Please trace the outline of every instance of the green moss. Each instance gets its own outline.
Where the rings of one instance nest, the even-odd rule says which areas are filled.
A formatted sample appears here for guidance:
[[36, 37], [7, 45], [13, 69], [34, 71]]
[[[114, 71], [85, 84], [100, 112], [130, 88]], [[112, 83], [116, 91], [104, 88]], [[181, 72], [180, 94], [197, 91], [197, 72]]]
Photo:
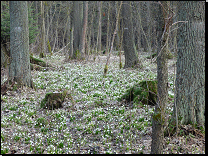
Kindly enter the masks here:
[[78, 59], [82, 58], [81, 57], [81, 54], [79, 50], [76, 50], [75, 54], [75, 58]]
[[50, 93], [46, 93], [45, 97], [41, 102], [41, 103], [40, 107], [43, 108], [44, 108], [46, 103], [48, 99], [47, 100], [48, 94], [51, 94], [53, 92], [48, 92]]
[[52, 110], [53, 109], [57, 109], [62, 107], [62, 103], [64, 102], [65, 97], [67, 97], [71, 98], [72, 102], [73, 100], [71, 96], [71, 94], [69, 94], [66, 90], [61, 93], [51, 93], [53, 92], [46, 93], [45, 97], [41, 102], [40, 107], [43, 108]]
[[122, 66], [122, 62], [119, 63], [119, 67], [121, 70]]
[[48, 50], [50, 54], [51, 56], [52, 54], [50, 43], [48, 39], [47, 43], [48, 47]]
[[33, 64], [31, 62], [30, 65], [31, 70], [35, 69], [34, 68]]
[[42, 60], [35, 58], [31, 55], [30, 56], [30, 63], [36, 64], [41, 66], [46, 67], [46, 62], [45, 62]]
[[41, 58], [45, 57], [44, 53], [42, 51], [39, 55], [40, 59]]
[[108, 70], [108, 66], [106, 64], [104, 70], [104, 76], [106, 74]]
[[156, 104], [157, 96], [157, 81], [149, 80], [148, 81], [144, 80], [145, 81], [141, 81], [128, 90], [127, 91], [122, 97], [118, 99], [119, 101], [123, 99], [124, 99], [129, 102], [132, 101], [135, 103], [139, 104], [141, 101], [143, 104], [154, 105]]
[[160, 112], [157, 113], [154, 113], [152, 117], [153, 119], [154, 120], [161, 123], [162, 124], [164, 124], [165, 120], [163, 115], [162, 117]]

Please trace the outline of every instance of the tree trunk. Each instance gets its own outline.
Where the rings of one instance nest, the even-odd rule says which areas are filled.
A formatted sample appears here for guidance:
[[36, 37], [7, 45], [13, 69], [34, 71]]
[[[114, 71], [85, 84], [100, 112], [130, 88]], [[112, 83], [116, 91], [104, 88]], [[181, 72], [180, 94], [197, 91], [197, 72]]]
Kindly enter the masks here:
[[75, 59], [79, 57], [80, 56], [80, 52], [79, 49], [81, 48], [79, 48], [81, 40], [82, 21], [82, 17], [80, 8], [79, 4], [80, 5], [82, 4], [78, 1], [74, 1], [73, 4], [74, 5], [73, 10], [73, 17], [74, 31], [73, 38], [74, 36], [73, 47], [73, 58]]
[[96, 51], [97, 53], [101, 51], [101, 22], [102, 16], [101, 18], [102, 12], [101, 13], [102, 5], [102, 1], [98, 1], [98, 26], [97, 41], [97, 46]]
[[110, 18], [109, 20], [111, 6], [110, 3], [111, 3], [109, 0], [108, 5], [108, 13], [107, 22], [108, 20], [107, 25], [107, 33], [106, 46], [106, 53], [108, 56], [109, 50], [109, 43], [110, 37], [108, 37], [112, 35], [109, 34], [110, 22]]
[[88, 14], [88, 1], [84, 1], [84, 12], [83, 27], [82, 35], [81, 48], [81, 56], [83, 60], [85, 57], [85, 39], [87, 26]]
[[151, 45], [152, 41], [151, 43], [152, 39], [152, 24], [151, 13], [151, 9], [150, 11], [152, 4], [151, 6], [151, 2], [149, 0], [147, 3], [147, 22], [149, 26], [148, 25], [147, 34], [148, 37], [146, 38], [148, 38], [147, 43], [149, 55], [150, 55], [152, 61], [152, 43]]
[[[115, 41], [116, 45], [115, 43], [116, 47], [116, 50], [119, 50], [120, 40], [120, 30], [119, 32], [120, 28], [119, 30], [120, 26], [120, 20], [119, 20], [117, 29], [116, 42]], [[119, 6], [119, 1], [115, 1], [115, 3], [116, 9], [115, 7], [116, 14], [118, 14]]]
[[[157, 78], [158, 82], [157, 86], [158, 90], [158, 94], [157, 105], [155, 106], [155, 110], [153, 115], [152, 118], [152, 139], [151, 150], [151, 154], [162, 154], [164, 138], [165, 111], [166, 107], [167, 97], [168, 93], [167, 89], [168, 79], [167, 60], [166, 55], [167, 57], [167, 46], [164, 46], [167, 39], [168, 31], [167, 27], [163, 28], [165, 27], [163, 26], [167, 24], [167, 22], [164, 23], [164, 19], [168, 18], [168, 6], [167, 2], [163, 1], [162, 6], [160, 5], [158, 6], [157, 11], [156, 17], [158, 24], [157, 30], [159, 34], [157, 39], [159, 44], [157, 51]], [[164, 17], [162, 11], [162, 7], [163, 5], [164, 13]]]
[[175, 121], [176, 111], [177, 110], [178, 124], [191, 124], [196, 125], [199, 127], [205, 127], [205, 114], [204, 116], [205, 110], [205, 2], [195, 1], [183, 1], [178, 3], [179, 8], [178, 12], [179, 16], [179, 21], [189, 21], [182, 26], [182, 27], [178, 29], [178, 57], [176, 65], [177, 65], [176, 82], [176, 109], [174, 106], [173, 117], [173, 121]]
[[116, 33], [117, 33], [118, 24], [119, 18], [120, 13], [122, 4], [124, 2], [121, 1], [117, 16], [116, 20], [116, 24], [112, 39], [111, 44], [111, 46], [109, 54], [107, 58], [106, 64], [104, 70], [104, 78], [106, 76], [108, 69], [108, 65], [111, 53], [113, 49], [113, 45]]
[[90, 30], [89, 29], [88, 41], [88, 45], [87, 60], [88, 60], [92, 47], [92, 44], [94, 44], [94, 38], [92, 36], [92, 32], [94, 28], [93, 29], [93, 24], [95, 23], [93, 23], [95, 12], [94, 13], [95, 5], [93, 4], [91, 20], [89, 28]]
[[123, 6], [122, 13], [124, 24], [123, 44], [124, 48], [125, 60], [125, 64], [124, 68], [132, 67], [138, 63], [139, 62], [138, 57], [134, 48], [134, 42], [132, 38], [133, 34], [133, 28], [131, 14], [131, 2], [129, 1], [124, 1]]
[[70, 57], [70, 50], [69, 50], [70, 48], [70, 44], [68, 44], [70, 41], [70, 36], [71, 22], [70, 12], [71, 13], [70, 7], [70, 3], [68, 1], [67, 3], [67, 11], [68, 9], [67, 16], [68, 14], [67, 18], [66, 33], [66, 43], [69, 45], [65, 48], [67, 48], [67, 51]]
[[70, 36], [70, 45], [69, 58], [71, 59], [73, 56], [73, 40], [74, 36], [73, 38], [74, 30], [74, 25], [75, 24], [71, 23]]
[[31, 87], [31, 72], [30, 68], [29, 47], [29, 37], [28, 18], [28, 14], [27, 1], [10, 1], [10, 46], [10, 51], [11, 63], [9, 67], [9, 79], [12, 80], [12, 79], [17, 82], [21, 85], [25, 85], [29, 87]]
[[44, 10], [44, 3], [45, 2], [41, 1], [41, 17], [42, 21], [41, 25], [42, 23], [41, 30], [41, 46], [40, 57], [44, 57], [46, 55], [44, 53], [46, 48], [45, 47], [45, 25]]

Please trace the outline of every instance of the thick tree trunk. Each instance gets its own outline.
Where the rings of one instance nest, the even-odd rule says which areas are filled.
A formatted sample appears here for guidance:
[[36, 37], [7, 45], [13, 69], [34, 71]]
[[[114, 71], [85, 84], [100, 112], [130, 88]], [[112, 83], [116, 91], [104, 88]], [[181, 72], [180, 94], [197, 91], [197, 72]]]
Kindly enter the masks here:
[[81, 40], [82, 25], [82, 21], [81, 8], [80, 10], [81, 6], [80, 8], [81, 2], [79, 1], [74, 1], [73, 4], [73, 18], [74, 30], [73, 34], [74, 32], [73, 37], [74, 37], [73, 46], [73, 58], [75, 59], [79, 57], [80, 55], [80, 46], [79, 48]]
[[12, 79], [17, 82], [21, 85], [25, 85], [31, 87], [31, 72], [30, 68], [29, 47], [29, 35], [28, 20], [28, 16], [27, 1], [10, 1], [10, 51], [11, 63], [9, 67], [9, 79], [12, 80]]
[[123, 4], [122, 14], [124, 23], [124, 27], [123, 42], [125, 58], [125, 64], [124, 68], [132, 67], [138, 63], [139, 62], [138, 57], [134, 48], [134, 42], [132, 37], [133, 35], [133, 28], [131, 14], [131, 2], [129, 1], [124, 1]]
[[179, 16], [179, 21], [189, 21], [182, 26], [182, 27], [178, 29], [178, 57], [177, 61], [176, 88], [176, 108], [174, 108], [173, 118], [175, 121], [175, 113], [177, 108], [178, 124], [191, 124], [196, 125], [199, 127], [205, 127], [205, 114], [204, 116], [205, 110], [205, 2], [195, 1], [183, 1], [178, 3], [179, 8], [178, 12]]

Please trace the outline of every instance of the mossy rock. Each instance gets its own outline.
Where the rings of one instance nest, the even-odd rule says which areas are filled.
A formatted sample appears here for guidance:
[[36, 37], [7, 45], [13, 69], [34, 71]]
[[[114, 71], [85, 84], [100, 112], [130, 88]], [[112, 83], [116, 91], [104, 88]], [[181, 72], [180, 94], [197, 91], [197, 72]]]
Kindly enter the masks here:
[[152, 105], [152, 106], [156, 105], [157, 97], [157, 81], [153, 80], [144, 80], [135, 85], [131, 88], [127, 90], [127, 91], [122, 97], [117, 100], [122, 101], [120, 100], [124, 99], [128, 102], [133, 101], [135, 103], [140, 104], [138, 103], [142, 102], [142, 104]]
[[62, 108], [63, 107], [62, 104], [63, 103], [66, 96], [67, 96], [67, 92], [65, 91], [64, 91], [60, 93], [55, 92], [57, 93], [51, 93], [53, 92], [46, 93], [45, 97], [41, 102], [41, 108], [53, 110], [54, 109]]

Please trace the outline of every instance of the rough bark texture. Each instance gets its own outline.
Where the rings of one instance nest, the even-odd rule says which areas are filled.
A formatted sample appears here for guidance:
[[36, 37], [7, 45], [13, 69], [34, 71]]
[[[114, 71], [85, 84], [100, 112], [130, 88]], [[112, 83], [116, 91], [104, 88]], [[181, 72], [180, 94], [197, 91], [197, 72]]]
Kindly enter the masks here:
[[9, 80], [13, 79], [19, 83], [17, 84], [26, 85], [30, 87], [31, 87], [31, 71], [30, 67], [29, 48], [29, 36], [28, 21], [28, 17], [27, 2], [25, 1], [10, 1], [10, 49], [11, 63], [9, 69]]
[[43, 57], [45, 56], [45, 52], [46, 48], [45, 43], [45, 25], [44, 10], [44, 5], [45, 5], [43, 1], [41, 1], [41, 18], [42, 22], [41, 25], [42, 23], [41, 28], [41, 49], [40, 56]]
[[84, 1], [84, 11], [83, 26], [82, 36], [81, 47], [81, 52], [82, 58], [85, 58], [85, 39], [87, 26], [88, 14], [88, 2], [86, 1]]
[[109, 42], [110, 36], [109, 38], [110, 34], [109, 36], [110, 21], [109, 18], [110, 20], [109, 15], [110, 17], [111, 2], [109, 0], [108, 5], [108, 12], [107, 21], [108, 19], [107, 26], [107, 33], [106, 46], [106, 54], [110, 53], [109, 52]]
[[176, 89], [176, 107], [174, 110], [173, 116], [175, 119], [175, 110], [177, 107], [178, 121], [179, 125], [182, 124], [197, 124], [200, 128], [200, 126], [205, 127], [205, 114], [204, 116], [205, 109], [205, 2], [193, 1], [183, 1], [178, 3], [179, 11], [178, 10], [179, 17], [179, 21], [189, 21], [182, 26], [182, 27], [178, 29], [178, 56], [177, 60]]
[[73, 19], [74, 27], [74, 31], [73, 38], [74, 36], [73, 49], [73, 58], [77, 58], [79, 54], [79, 49], [81, 48], [79, 48], [81, 40], [82, 24], [81, 8], [80, 7], [81, 4], [80, 3], [82, 2], [78, 1], [74, 1], [73, 4], [74, 4], [73, 7]]
[[[157, 18], [157, 30], [159, 34], [157, 39], [159, 44], [157, 51], [157, 57], [158, 55], [157, 62], [157, 74], [158, 86], [157, 84], [158, 91], [158, 95], [157, 104], [155, 107], [155, 111], [152, 117], [152, 138], [151, 153], [154, 154], [161, 154], [163, 149], [164, 135], [164, 128], [165, 114], [165, 110], [167, 99], [168, 92], [167, 89], [168, 78], [167, 61], [167, 47], [161, 48], [164, 46], [167, 39], [167, 30], [164, 30], [164, 19], [168, 17], [168, 13], [164, 14], [164, 16], [163, 17], [162, 10], [162, 6], [158, 4]], [[167, 11], [167, 2], [163, 2], [162, 4], [164, 9]]]
[[101, 28], [102, 28], [101, 24], [102, 20], [102, 11], [101, 13], [102, 7], [102, 1], [98, 1], [98, 15], [99, 17], [98, 22], [99, 20], [98, 25], [98, 33], [99, 31], [98, 36], [98, 44], [97, 42], [98, 46], [97, 44], [98, 48], [98, 52], [102, 51], [101, 50], [101, 37], [102, 33], [101, 35], [102, 31]]
[[74, 25], [75, 24], [71, 23], [70, 36], [70, 45], [69, 58], [72, 58], [73, 56], [73, 48], [74, 50], [73, 45], [73, 39], [74, 29]]
[[133, 35], [133, 28], [131, 14], [131, 2], [129, 1], [124, 1], [123, 4], [122, 15], [124, 23], [124, 30], [123, 39], [123, 43], [125, 58], [125, 64], [124, 68], [132, 67], [137, 64], [139, 60], [138, 59], [138, 55], [137, 57], [136, 52], [134, 48], [134, 42], [132, 37]]

